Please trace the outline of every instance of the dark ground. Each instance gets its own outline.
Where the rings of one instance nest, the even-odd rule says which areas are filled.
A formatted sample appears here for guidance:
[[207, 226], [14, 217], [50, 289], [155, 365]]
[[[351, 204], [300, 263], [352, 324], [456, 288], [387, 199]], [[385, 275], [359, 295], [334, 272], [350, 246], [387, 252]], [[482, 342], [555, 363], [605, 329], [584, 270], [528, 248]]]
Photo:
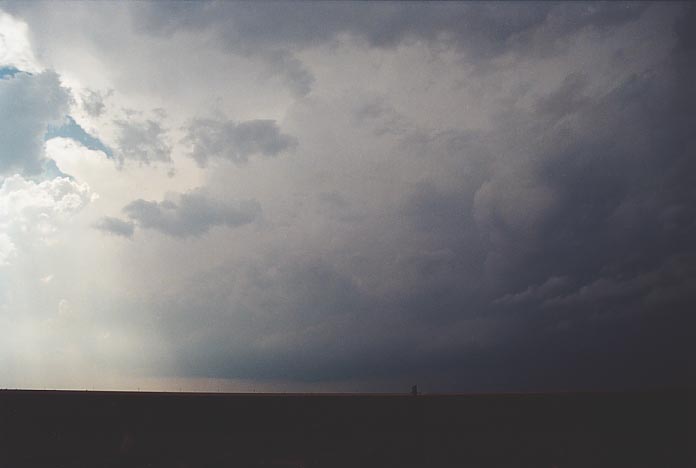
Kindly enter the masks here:
[[0, 390], [0, 467], [435, 467], [696, 467], [695, 396], [694, 391], [669, 391], [618, 393], [437, 395], [297, 395], [34, 391]]

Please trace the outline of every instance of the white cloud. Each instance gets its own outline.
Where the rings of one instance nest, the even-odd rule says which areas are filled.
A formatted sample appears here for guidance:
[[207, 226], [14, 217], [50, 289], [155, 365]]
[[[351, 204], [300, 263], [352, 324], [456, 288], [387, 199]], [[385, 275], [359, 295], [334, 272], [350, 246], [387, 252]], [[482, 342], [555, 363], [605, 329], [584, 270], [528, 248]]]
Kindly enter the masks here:
[[27, 246], [37, 241], [42, 242], [49, 242], [59, 228], [75, 214], [84, 208], [92, 199], [92, 194], [88, 184], [77, 182], [66, 177], [61, 177], [39, 183], [25, 179], [18, 174], [5, 179], [0, 186], [0, 233], [6, 236], [4, 252], [13, 252], [12, 244], [18, 247]]
[[53, 280], [54, 276], [53, 274], [50, 274], [40, 278], [40, 281], [45, 284], [47, 284], [51, 282]]
[[27, 24], [0, 10], [0, 67], [14, 67], [20, 70], [35, 73], [40, 71], [41, 69], [33, 53], [29, 39], [29, 30]]
[[5, 233], [0, 232], [0, 266], [5, 264], [9, 262], [12, 257], [15, 253], [16, 249], [14, 244], [8, 235]]
[[165, 170], [157, 165], [143, 165], [136, 161], [125, 161], [122, 166], [101, 151], [91, 150], [68, 138], [54, 138], [46, 141], [46, 155], [54, 160], [61, 171], [73, 177], [78, 181], [88, 184], [98, 198], [93, 205], [96, 211], [93, 221], [102, 216], [107, 215], [111, 216], [119, 214], [122, 207], [135, 198], [159, 198], [166, 191], [185, 191], [201, 184], [201, 176], [195, 164], [188, 158], [184, 158], [183, 162], [189, 162], [192, 170], [179, 171], [175, 177], [170, 177]]

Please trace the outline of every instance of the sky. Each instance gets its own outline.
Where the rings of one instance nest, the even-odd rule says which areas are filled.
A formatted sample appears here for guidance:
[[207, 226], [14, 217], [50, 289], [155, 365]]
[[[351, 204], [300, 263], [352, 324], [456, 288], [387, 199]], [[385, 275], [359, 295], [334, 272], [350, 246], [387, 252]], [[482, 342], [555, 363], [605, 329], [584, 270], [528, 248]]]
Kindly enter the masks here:
[[472, 2], [408, 3], [0, 2], [0, 388], [40, 388], [300, 392], [408, 392], [414, 383], [425, 392], [498, 392], [641, 389], [696, 384], [696, 131], [696, 7], [679, 3]]

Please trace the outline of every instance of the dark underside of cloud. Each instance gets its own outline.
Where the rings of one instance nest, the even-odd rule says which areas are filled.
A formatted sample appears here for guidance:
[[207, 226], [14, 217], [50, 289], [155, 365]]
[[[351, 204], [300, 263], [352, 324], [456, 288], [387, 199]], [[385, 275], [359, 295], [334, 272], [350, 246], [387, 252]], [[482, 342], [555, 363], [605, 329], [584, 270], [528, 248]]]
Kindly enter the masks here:
[[471, 4], [446, 2], [373, 3], [353, 4], [346, 2], [317, 3], [313, 2], [265, 2], [260, 4], [234, 3], [209, 4], [177, 3], [164, 6], [144, 5], [135, 20], [139, 27], [151, 34], [168, 34], [179, 28], [198, 30], [217, 30], [222, 43], [246, 46], [257, 50], [264, 47], [293, 46], [305, 47], [327, 42], [342, 34], [349, 34], [365, 40], [371, 45], [381, 47], [396, 45], [403, 40], [414, 39], [430, 40], [443, 38], [459, 46], [470, 48], [486, 55], [504, 50], [508, 45], [509, 39], [532, 34], [536, 30], [543, 28], [555, 36], [568, 35], [587, 26], [601, 30], [636, 19], [647, 6], [625, 3], [583, 5], [579, 4], [557, 4], [545, 2]]
[[390, 48], [409, 41], [435, 42], [453, 47], [465, 53], [470, 61], [483, 62], [510, 50], [536, 54], [550, 54], [562, 39], [580, 30], [589, 29], [600, 32], [636, 19], [647, 8], [647, 4], [625, 3], [597, 3], [589, 4], [537, 2], [464, 3], [454, 2], [366, 2], [362, 3], [340, 2], [263, 2], [259, 3], [233, 2], [209, 3], [184, 2], [165, 4], [140, 4], [133, 17], [137, 29], [143, 33], [167, 36], [179, 30], [213, 33], [220, 47], [255, 56], [268, 63], [270, 72], [278, 76], [299, 96], [309, 94], [314, 79], [313, 75], [295, 56], [294, 52], [335, 41], [338, 37], [347, 35], [373, 47]]
[[[427, 143], [445, 149], [441, 161], [461, 176], [461, 190], [426, 184], [415, 188], [392, 217], [376, 220], [371, 231], [343, 250], [369, 254], [373, 242], [376, 259], [395, 251], [396, 263], [377, 265], [366, 259], [345, 265], [343, 252], [326, 253], [311, 260], [288, 255], [265, 263], [262, 258], [242, 272], [222, 269], [196, 278], [185, 298], [161, 298], [161, 309], [169, 312], [162, 328], [173, 339], [194, 325], [188, 311], [195, 310], [216, 325], [202, 332], [205, 341], [177, 341], [179, 371], [200, 376], [315, 381], [382, 378], [395, 382], [424, 381], [443, 389], [526, 389], [619, 388], [685, 384], [696, 381], [693, 365], [696, 292], [696, 168], [694, 123], [696, 119], [696, 47], [692, 27], [696, 9], [688, 6], [675, 26], [676, 44], [651, 70], [631, 76], [605, 94], [588, 91], [584, 75], [573, 74], [529, 109], [514, 109], [499, 113], [493, 132], [441, 133]], [[562, 20], [572, 25], [584, 20], [600, 29], [633, 17], [636, 8], [613, 4], [601, 15]], [[167, 207], [142, 202], [129, 208], [129, 214], [142, 225], [177, 231], [160, 218]], [[511, 178], [491, 164], [490, 152], [514, 149], [526, 178]], [[383, 268], [397, 286], [396, 292], [379, 293], [364, 287], [368, 268]], [[400, 33], [387, 28], [381, 40], [375, 29], [363, 31], [373, 42], [388, 42]], [[228, 302], [231, 293], [244, 284], [244, 301]], [[282, 31], [300, 41], [312, 39], [298, 32]], [[348, 209], [345, 202], [331, 205], [337, 211]], [[545, 12], [545, 4], [530, 10]], [[390, 4], [374, 7], [389, 11]]]

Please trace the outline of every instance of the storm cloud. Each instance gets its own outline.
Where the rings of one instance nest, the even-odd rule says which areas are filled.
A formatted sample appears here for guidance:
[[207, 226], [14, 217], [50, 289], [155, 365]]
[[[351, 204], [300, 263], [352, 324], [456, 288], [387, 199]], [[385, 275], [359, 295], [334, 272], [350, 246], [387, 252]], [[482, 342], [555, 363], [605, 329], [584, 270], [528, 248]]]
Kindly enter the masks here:
[[[0, 80], [0, 100], [21, 104], [22, 122], [0, 124], [15, 149], [2, 154], [0, 169], [52, 180], [34, 183], [15, 176], [5, 182], [77, 203], [50, 224], [50, 237], [25, 235], [17, 222], [0, 228], [0, 311], [21, 311], [27, 323], [47, 323], [46, 311], [68, 303], [76, 318], [94, 314], [81, 328], [83, 349], [103, 349], [98, 365], [184, 382], [200, 379], [290, 385], [297, 389], [404, 390], [414, 383], [427, 391], [624, 389], [693, 384], [696, 380], [693, 364], [696, 291], [696, 138], [692, 130], [696, 117], [695, 7], [686, 4], [618, 3], [200, 3], [78, 4], [79, 16], [94, 20], [79, 30], [73, 17], [41, 4], [12, 4], [8, 8], [29, 25], [49, 71], [31, 75], [20, 72]], [[43, 143], [47, 122], [68, 116], [114, 151], [118, 167], [101, 152], [57, 139]], [[21, 202], [9, 192], [1, 199], [6, 211], [34, 220], [55, 214]], [[37, 343], [73, 343], [65, 318], [54, 317], [58, 333], [32, 336]], [[14, 340], [11, 349], [18, 363], [41, 365]], [[56, 179], [40, 170], [45, 159], [70, 176]], [[79, 288], [87, 277], [96, 285], [88, 295]], [[86, 44], [80, 60], [74, 59], [75, 43]], [[36, 294], [9, 294], [24, 284]], [[61, 85], [61, 74], [85, 80]]]
[[601, 30], [636, 19], [646, 7], [634, 4], [550, 4], [545, 2], [515, 3], [493, 3], [478, 5], [443, 2], [428, 4], [417, 2], [397, 4], [382, 3], [357, 5], [346, 3], [317, 4], [305, 1], [290, 5], [279, 2], [270, 2], [259, 5], [239, 3], [205, 4], [173, 4], [163, 9], [144, 4], [137, 21], [144, 31], [165, 35], [179, 28], [199, 30], [211, 29], [218, 33], [226, 45], [239, 45], [254, 49], [287, 45], [308, 47], [332, 40], [342, 34], [349, 34], [366, 40], [371, 46], [384, 47], [394, 46], [405, 40], [443, 40], [481, 55], [504, 52], [514, 40], [530, 41], [539, 32], [557, 37], [571, 34], [585, 27]]

